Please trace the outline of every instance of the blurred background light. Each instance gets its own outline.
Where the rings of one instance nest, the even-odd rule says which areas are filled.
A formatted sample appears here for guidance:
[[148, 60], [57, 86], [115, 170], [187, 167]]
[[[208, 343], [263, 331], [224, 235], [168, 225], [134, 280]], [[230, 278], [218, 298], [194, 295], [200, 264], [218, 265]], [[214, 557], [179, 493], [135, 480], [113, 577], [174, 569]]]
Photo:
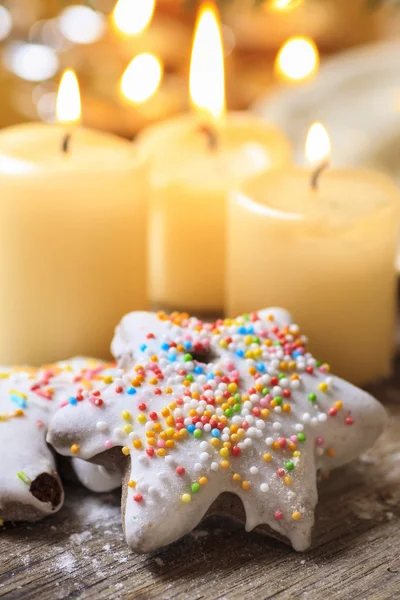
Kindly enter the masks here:
[[267, 9], [275, 11], [284, 11], [291, 10], [299, 6], [303, 3], [303, 0], [272, 0], [271, 2], [266, 4]]
[[293, 37], [288, 40], [281, 48], [278, 53], [275, 65], [276, 72], [284, 79], [295, 81], [300, 81], [310, 77], [317, 72], [319, 64], [319, 55], [318, 50], [314, 42], [310, 38], [304, 37]]
[[59, 68], [59, 60], [55, 51], [51, 48], [42, 44], [19, 42], [12, 42], [6, 48], [4, 54], [4, 61], [5, 65], [12, 73], [25, 80], [34, 82], [43, 81], [49, 79], [55, 75]]
[[72, 47], [73, 43], [69, 40], [61, 33], [59, 23], [57, 19], [50, 19], [43, 22], [43, 25], [41, 33], [41, 41], [42, 43], [51, 47], [58, 52], [66, 51]]
[[126, 35], [136, 35], [144, 31], [149, 24], [152, 18], [155, 6], [155, 0], [118, 0], [118, 1], [113, 12], [113, 21], [116, 28]]
[[106, 20], [103, 14], [97, 12], [86, 6], [74, 5], [66, 8], [62, 11], [59, 17], [59, 25], [61, 33], [70, 41], [77, 44], [90, 44], [99, 40], [104, 34], [106, 27]]
[[57, 92], [49, 92], [44, 94], [37, 100], [36, 105], [37, 113], [40, 119], [46, 122], [54, 122], [55, 118], [55, 111], [57, 96]]
[[7, 37], [11, 31], [12, 27], [12, 19], [10, 13], [4, 6], [0, 5], [0, 40], [7, 38]]
[[146, 101], [156, 92], [160, 85], [163, 74], [163, 66], [159, 59], [155, 55], [148, 53], [143, 53], [136, 56], [127, 67], [121, 79], [121, 91], [124, 97], [130, 101], [136, 103], [141, 103]]

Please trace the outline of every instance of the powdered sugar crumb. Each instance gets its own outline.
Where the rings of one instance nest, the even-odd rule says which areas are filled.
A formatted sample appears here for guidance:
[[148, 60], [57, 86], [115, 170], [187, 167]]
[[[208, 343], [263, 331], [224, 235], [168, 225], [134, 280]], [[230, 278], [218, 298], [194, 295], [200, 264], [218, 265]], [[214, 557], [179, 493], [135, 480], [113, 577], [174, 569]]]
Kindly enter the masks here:
[[70, 540], [73, 544], [77, 544], [79, 545], [86, 541], [91, 540], [92, 536], [91, 532], [87, 531], [83, 531], [83, 532], [70, 535]]
[[121, 519], [120, 507], [107, 503], [106, 498], [94, 496], [85, 499], [85, 502], [79, 505], [77, 509], [77, 515], [80, 521], [83, 521], [85, 524], [104, 529], [106, 525], [109, 532], [111, 526], [117, 525], [120, 529], [120, 517]]
[[64, 553], [63, 555], [58, 558], [57, 557], [56, 563], [57, 569], [65, 572], [70, 573], [73, 571], [76, 566], [76, 560], [74, 556], [70, 553]]

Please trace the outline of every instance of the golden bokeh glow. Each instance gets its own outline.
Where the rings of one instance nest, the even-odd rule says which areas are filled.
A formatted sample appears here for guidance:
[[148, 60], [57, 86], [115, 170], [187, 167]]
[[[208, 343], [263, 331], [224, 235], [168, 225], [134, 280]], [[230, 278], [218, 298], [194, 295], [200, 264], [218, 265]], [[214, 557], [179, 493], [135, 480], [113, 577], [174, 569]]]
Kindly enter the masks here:
[[266, 9], [271, 10], [277, 12], [288, 11], [298, 7], [303, 4], [303, 0], [272, 0], [266, 3]]
[[196, 24], [192, 52], [190, 70], [190, 97], [193, 107], [200, 112], [217, 119], [225, 113], [225, 82], [223, 45], [219, 17], [215, 5], [205, 2], [200, 8]]
[[307, 160], [312, 164], [319, 163], [330, 158], [331, 152], [331, 145], [329, 136], [324, 126], [320, 123], [317, 122], [312, 124], [309, 130], [306, 141], [305, 150]]
[[64, 71], [61, 79], [58, 92], [56, 106], [56, 118], [58, 123], [65, 124], [74, 124], [79, 122], [81, 117], [81, 105], [79, 87], [78, 81], [74, 71], [70, 69]]
[[155, 0], [118, 0], [111, 17], [117, 30], [127, 35], [137, 35], [144, 31], [151, 21], [154, 12], [155, 4]]
[[152, 97], [159, 87], [163, 76], [163, 66], [158, 57], [153, 54], [147, 53], [143, 53], [136, 56], [130, 63], [123, 74], [120, 85], [121, 92], [126, 99], [134, 103], [143, 103]]
[[279, 77], [287, 81], [298, 82], [310, 79], [317, 73], [319, 65], [319, 54], [316, 46], [312, 39], [305, 37], [293, 37], [288, 40], [281, 48], [278, 53], [275, 64], [275, 70]]

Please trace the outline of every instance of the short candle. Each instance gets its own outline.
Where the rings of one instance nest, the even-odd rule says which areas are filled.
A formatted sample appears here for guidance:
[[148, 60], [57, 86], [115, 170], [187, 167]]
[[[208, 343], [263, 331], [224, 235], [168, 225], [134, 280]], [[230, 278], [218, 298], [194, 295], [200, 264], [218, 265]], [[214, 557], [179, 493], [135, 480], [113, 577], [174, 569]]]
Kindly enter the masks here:
[[372, 172], [336, 170], [321, 172], [314, 190], [310, 184], [314, 171], [294, 169], [257, 176], [232, 194], [229, 207], [228, 230], [227, 291], [226, 313], [239, 314], [254, 310], [261, 306], [283, 306], [293, 313], [297, 323], [310, 335], [313, 355], [331, 364], [335, 372], [355, 383], [363, 384], [390, 374], [394, 345], [396, 305], [396, 279], [395, 262], [399, 229], [400, 199], [397, 189], [386, 176]]
[[145, 161], [131, 143], [111, 135], [74, 127], [74, 116], [70, 110], [73, 98], [68, 91], [66, 115], [62, 124], [53, 125], [38, 123], [20, 125], [0, 131], [0, 185], [1, 191], [0, 214], [1, 231], [0, 272], [1, 297], [0, 302], [0, 363], [41, 364], [79, 354], [107, 357], [114, 327], [120, 317], [129, 309], [146, 307], [146, 240], [147, 194]]

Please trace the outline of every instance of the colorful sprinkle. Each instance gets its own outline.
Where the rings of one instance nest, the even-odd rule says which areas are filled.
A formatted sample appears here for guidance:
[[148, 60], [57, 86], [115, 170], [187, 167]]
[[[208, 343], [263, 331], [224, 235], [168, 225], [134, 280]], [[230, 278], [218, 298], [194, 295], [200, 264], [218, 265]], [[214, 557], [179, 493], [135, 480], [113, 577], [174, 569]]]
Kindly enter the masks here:
[[18, 478], [24, 483], [28, 485], [30, 485], [31, 484], [31, 480], [24, 472], [20, 471], [17, 474]]

